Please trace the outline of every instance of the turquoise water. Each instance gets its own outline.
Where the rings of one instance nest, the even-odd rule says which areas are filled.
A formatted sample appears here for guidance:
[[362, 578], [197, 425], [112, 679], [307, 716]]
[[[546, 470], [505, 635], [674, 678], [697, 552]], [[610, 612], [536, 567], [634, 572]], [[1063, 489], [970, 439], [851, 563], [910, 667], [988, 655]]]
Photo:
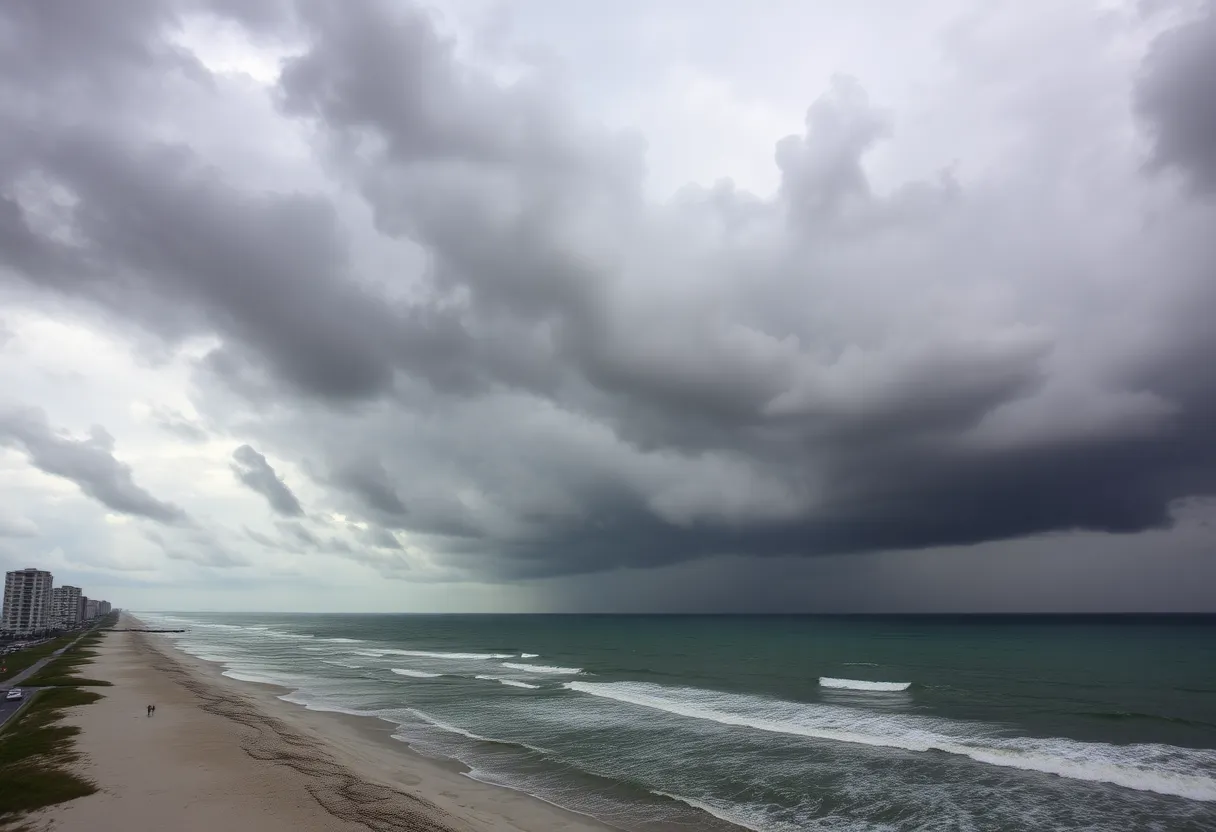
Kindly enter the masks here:
[[1205, 830], [1216, 830], [1216, 617], [996, 617], [466, 616], [137, 613], [147, 623], [187, 627], [174, 644], [188, 653], [225, 664], [228, 676], [290, 687], [285, 699], [304, 706], [383, 719], [396, 725], [394, 736], [425, 754], [461, 760], [474, 778], [527, 792], [633, 832], [660, 830]]

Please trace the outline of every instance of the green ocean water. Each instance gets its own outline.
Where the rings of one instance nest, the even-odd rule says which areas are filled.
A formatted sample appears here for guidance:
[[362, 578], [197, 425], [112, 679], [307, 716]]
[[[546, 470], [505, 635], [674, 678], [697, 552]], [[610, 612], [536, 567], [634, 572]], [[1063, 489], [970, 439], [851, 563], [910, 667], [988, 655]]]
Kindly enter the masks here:
[[1216, 617], [921, 616], [903, 617], [725, 616], [483, 616], [137, 613], [145, 622], [185, 627], [174, 643], [185, 652], [224, 664], [230, 676], [288, 686], [288, 702], [390, 721], [397, 737], [424, 754], [461, 760], [478, 779], [527, 792], [634, 832], [675, 829], [839, 830], [1216, 830]]

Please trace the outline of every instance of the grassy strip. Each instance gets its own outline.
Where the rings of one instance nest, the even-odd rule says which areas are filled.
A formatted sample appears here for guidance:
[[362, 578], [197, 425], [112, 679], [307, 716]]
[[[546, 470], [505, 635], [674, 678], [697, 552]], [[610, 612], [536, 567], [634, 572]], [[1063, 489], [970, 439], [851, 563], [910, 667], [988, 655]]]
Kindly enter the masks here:
[[97, 653], [87, 648], [101, 640], [101, 633], [93, 632], [85, 636], [74, 646], [50, 662], [25, 682], [29, 687], [96, 686], [109, 686], [111, 682], [85, 678], [77, 675], [82, 665], [90, 663]]
[[79, 732], [79, 728], [58, 724], [66, 708], [93, 703], [102, 697], [98, 694], [76, 688], [64, 687], [39, 692], [0, 737], [0, 823], [11, 823], [19, 814], [94, 793], [96, 785], [68, 769], [80, 757], [74, 749], [74, 738]]
[[39, 645], [0, 657], [0, 666], [7, 666], [7, 672], [0, 674], [0, 681], [6, 680], [17, 675], [39, 661], [72, 641], [74, 635], [61, 636]]

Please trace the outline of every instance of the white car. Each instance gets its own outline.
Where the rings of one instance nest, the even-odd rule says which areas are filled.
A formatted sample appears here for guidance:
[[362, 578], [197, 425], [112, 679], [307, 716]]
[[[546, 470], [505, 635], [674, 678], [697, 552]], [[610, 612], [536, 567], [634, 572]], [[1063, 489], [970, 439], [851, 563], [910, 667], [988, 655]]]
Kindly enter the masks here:
[[8, 691], [5, 697], [5, 701], [20, 700], [23, 698], [23, 691], [20, 689], [13, 689]]

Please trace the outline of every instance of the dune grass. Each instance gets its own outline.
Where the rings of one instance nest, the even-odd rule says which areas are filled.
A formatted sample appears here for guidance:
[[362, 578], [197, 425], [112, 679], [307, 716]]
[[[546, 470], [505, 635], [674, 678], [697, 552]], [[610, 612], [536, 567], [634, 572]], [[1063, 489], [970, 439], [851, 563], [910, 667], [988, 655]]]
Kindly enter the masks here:
[[69, 769], [78, 758], [74, 740], [80, 729], [58, 724], [66, 709], [92, 703], [101, 698], [100, 694], [74, 687], [60, 687], [36, 692], [25, 708], [0, 735], [0, 824], [12, 824], [23, 813], [94, 793], [97, 786]]
[[57, 657], [28, 679], [25, 684], [31, 687], [100, 686], [109, 686], [111, 682], [78, 676], [81, 667], [89, 663], [98, 654], [89, 648], [99, 642], [102, 637], [100, 632], [94, 631], [85, 635], [73, 646]]

